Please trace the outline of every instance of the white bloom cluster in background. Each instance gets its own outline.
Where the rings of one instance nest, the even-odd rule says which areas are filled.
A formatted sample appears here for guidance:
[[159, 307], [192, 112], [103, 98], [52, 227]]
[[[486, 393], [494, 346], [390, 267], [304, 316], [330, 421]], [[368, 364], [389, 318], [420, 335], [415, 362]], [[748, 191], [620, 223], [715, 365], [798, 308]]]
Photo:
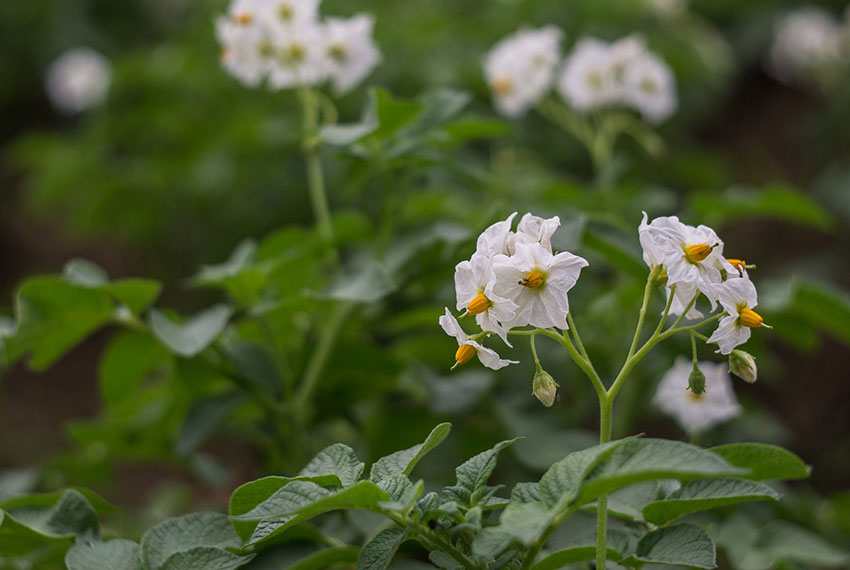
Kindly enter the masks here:
[[374, 19], [363, 13], [347, 19], [329, 17], [323, 20], [319, 16], [319, 0], [232, 0], [226, 15], [219, 17], [216, 23], [217, 36], [222, 47], [221, 60], [226, 70], [246, 85], [256, 86], [265, 81], [272, 89], [279, 90], [303, 86], [316, 86], [328, 80], [338, 95], [355, 88], [374, 68], [380, 61], [381, 55], [373, 40]]
[[698, 434], [720, 423], [736, 417], [741, 411], [733, 390], [730, 376], [725, 365], [721, 363], [699, 362], [697, 367], [705, 376], [705, 392], [698, 394], [688, 390], [689, 378], [693, 366], [691, 360], [681, 356], [660, 381], [653, 401], [656, 406], [667, 414], [675, 418], [689, 434]]
[[639, 235], [644, 260], [650, 268], [658, 268], [666, 277], [666, 286], [671, 315], [683, 315], [690, 319], [701, 317], [702, 313], [696, 309], [696, 302], [701, 295], [709, 301], [712, 311], [716, 310], [718, 303], [726, 313], [720, 318], [718, 326], [707, 342], [717, 344], [721, 354], [728, 355], [738, 346], [749, 340], [751, 329], [765, 326], [762, 317], [753, 310], [757, 305], [757, 295], [755, 287], [748, 276], [745, 262], [738, 259], [726, 259], [723, 254], [723, 243], [712, 228], [702, 225], [695, 227], [684, 224], [675, 216], [654, 218], [649, 224], [645, 213], [639, 228]]
[[63, 113], [74, 114], [104, 103], [108, 92], [112, 75], [111, 65], [105, 57], [93, 49], [83, 47], [68, 51], [52, 62], [47, 71], [45, 85], [47, 93], [53, 105]]
[[788, 13], [776, 23], [773, 40], [766, 65], [769, 72], [775, 77], [785, 83], [806, 82], [817, 79], [848, 60], [850, 56], [850, 22], [841, 22], [824, 9], [808, 6]]
[[638, 111], [648, 122], [659, 123], [675, 113], [678, 103], [675, 79], [669, 65], [648, 49], [643, 38], [634, 35], [609, 43], [593, 38], [580, 39], [563, 62], [559, 71], [561, 31], [553, 26], [537, 29], [523, 29], [499, 41], [484, 58], [484, 72], [498, 111], [513, 118], [522, 115], [539, 102], [555, 86], [566, 102], [581, 113], [614, 106], [628, 107]]
[[472, 335], [466, 334], [448, 308], [439, 321], [446, 333], [457, 339], [459, 347], [455, 357], [457, 364], [463, 364], [477, 354], [483, 365], [493, 369], [499, 369], [515, 361], [501, 360], [494, 351], [483, 346], [477, 341], [491, 334], [497, 335], [510, 347], [507, 334], [511, 329], [529, 325], [534, 327], [567, 329], [567, 315], [569, 308], [567, 293], [575, 284], [583, 267], [587, 266], [587, 261], [569, 252], [553, 253], [550, 238], [561, 223], [558, 217], [546, 219], [529, 214], [524, 215], [518, 225], [516, 231], [512, 231], [514, 212], [506, 219], [489, 226], [478, 238], [475, 252], [469, 260], [460, 262], [455, 269], [456, 308], [464, 313], [460, 317], [474, 316], [480, 332]]

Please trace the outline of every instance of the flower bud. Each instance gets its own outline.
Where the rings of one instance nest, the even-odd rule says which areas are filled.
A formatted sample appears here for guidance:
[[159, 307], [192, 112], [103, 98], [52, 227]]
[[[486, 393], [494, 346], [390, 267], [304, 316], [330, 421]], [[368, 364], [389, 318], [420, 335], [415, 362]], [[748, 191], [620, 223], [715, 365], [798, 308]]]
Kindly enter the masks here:
[[706, 379], [704, 374], [695, 364], [688, 379], [690, 389], [693, 395], [699, 396], [705, 392]]
[[550, 374], [541, 368], [538, 367], [533, 379], [533, 394], [545, 407], [551, 407], [556, 397], [558, 385]]
[[652, 281], [651, 286], [655, 287], [660, 286], [666, 286], [668, 279], [668, 275], [666, 267], [661, 266], [660, 269], [654, 277]]
[[731, 372], [748, 383], [754, 383], [757, 379], [757, 368], [754, 357], [750, 354], [744, 351], [735, 349], [729, 356], [729, 367]]

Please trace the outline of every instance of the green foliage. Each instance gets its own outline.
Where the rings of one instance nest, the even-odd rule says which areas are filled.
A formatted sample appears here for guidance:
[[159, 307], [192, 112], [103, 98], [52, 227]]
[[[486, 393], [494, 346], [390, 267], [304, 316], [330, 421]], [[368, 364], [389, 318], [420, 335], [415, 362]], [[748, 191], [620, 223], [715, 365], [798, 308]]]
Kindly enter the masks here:
[[652, 531], [646, 534], [639, 540], [634, 554], [622, 561], [624, 565], [631, 566], [642, 564], [668, 564], [710, 569], [715, 567], [715, 546], [713, 540], [703, 529], [687, 524], [681, 524]]

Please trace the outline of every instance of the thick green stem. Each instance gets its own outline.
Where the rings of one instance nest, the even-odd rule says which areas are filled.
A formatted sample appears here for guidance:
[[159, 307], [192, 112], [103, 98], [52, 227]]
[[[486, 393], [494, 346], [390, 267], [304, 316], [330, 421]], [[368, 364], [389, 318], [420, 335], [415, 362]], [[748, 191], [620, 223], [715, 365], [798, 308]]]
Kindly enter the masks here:
[[387, 511], [379, 509], [374, 512], [378, 512], [389, 518], [398, 524], [412, 531], [413, 538], [421, 542], [424, 546], [430, 550], [439, 550], [450, 556], [465, 568], [475, 570], [483, 567], [471, 559], [437, 534], [406, 517], [392, 511]]
[[299, 92], [302, 107], [304, 136], [303, 145], [307, 169], [308, 184], [312, 208], [321, 237], [330, 246], [333, 242], [334, 237], [329, 208], [325, 188], [320, 155], [320, 141], [318, 136], [320, 100], [317, 93], [311, 89], [303, 88]]

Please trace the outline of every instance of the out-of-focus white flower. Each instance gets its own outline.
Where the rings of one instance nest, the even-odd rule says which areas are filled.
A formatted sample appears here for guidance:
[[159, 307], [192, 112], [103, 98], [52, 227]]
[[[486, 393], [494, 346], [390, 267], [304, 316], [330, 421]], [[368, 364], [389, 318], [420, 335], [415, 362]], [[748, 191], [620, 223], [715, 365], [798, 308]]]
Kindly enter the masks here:
[[48, 96], [56, 108], [65, 113], [74, 114], [100, 104], [105, 100], [109, 89], [112, 74], [110, 62], [97, 51], [84, 47], [68, 51], [52, 62], [47, 71], [45, 83]]
[[556, 327], [563, 330], [568, 329], [566, 318], [569, 308], [567, 293], [575, 284], [582, 268], [588, 265], [586, 260], [567, 252], [562, 252], [554, 255], [538, 243], [524, 243], [520, 242], [515, 245], [516, 250], [513, 256], [499, 255], [494, 259], [493, 268], [496, 279], [494, 290], [497, 294], [514, 302], [518, 307], [515, 318], [509, 323], [502, 323], [507, 328], [530, 325], [542, 328]]
[[587, 112], [614, 104], [618, 101], [619, 89], [614, 57], [610, 45], [594, 38], [582, 38], [575, 46], [565, 63], [557, 85], [558, 91], [568, 104], [580, 112]]
[[647, 0], [647, 3], [654, 12], [660, 16], [669, 17], [684, 13], [687, 9], [687, 0]]
[[653, 401], [655, 405], [667, 414], [675, 418], [688, 433], [693, 434], [702, 432], [715, 425], [740, 415], [741, 408], [737, 402], [732, 386], [730, 377], [724, 364], [705, 362], [698, 363], [698, 367], [705, 376], [705, 393], [695, 394], [688, 389], [690, 374], [694, 364], [688, 359], [681, 357], [675, 361], [674, 365], [664, 376], [660, 382]]
[[789, 13], [777, 23], [768, 60], [768, 70], [779, 80], [788, 83], [798, 80], [810, 79], [825, 67], [839, 62], [844, 54], [843, 44], [845, 33], [840, 23], [829, 13], [819, 8], [811, 7], [804, 7]]
[[373, 40], [374, 18], [365, 14], [361, 14], [348, 19], [327, 18], [324, 23], [326, 70], [334, 89], [339, 95], [352, 89], [368, 75], [380, 61], [381, 55]]
[[674, 77], [668, 65], [654, 54], [646, 52], [632, 61], [624, 68], [622, 78], [622, 101], [637, 110], [649, 123], [658, 123], [670, 117], [677, 108], [677, 95]]
[[246, 0], [257, 4], [260, 12], [259, 16], [270, 25], [279, 29], [292, 29], [315, 26], [318, 22], [319, 16], [318, 12], [320, 0]]
[[560, 57], [559, 44], [563, 33], [553, 25], [537, 29], [523, 28], [495, 44], [485, 57], [484, 62], [485, 77], [494, 97], [495, 105], [499, 112], [509, 117], [520, 116], [541, 99], [551, 87], [555, 69]]
[[216, 22], [216, 33], [221, 49], [221, 62], [226, 70], [244, 84], [250, 86], [257, 86], [264, 78], [268, 71], [273, 53], [270, 30], [259, 23], [253, 12], [248, 12], [243, 10], [230, 15], [218, 18]]
[[274, 89], [285, 89], [302, 86], [311, 86], [316, 85], [325, 79], [325, 52], [323, 48], [324, 40], [322, 29], [318, 24], [312, 25], [305, 24], [300, 26], [276, 29], [271, 38], [274, 54], [271, 59], [268, 75], [268, 85]]
[[512, 346], [507, 337], [507, 333], [499, 322], [510, 322], [515, 316], [517, 305], [512, 301], [502, 297], [494, 292], [495, 278], [492, 268], [492, 259], [476, 253], [469, 261], [462, 261], [455, 267], [455, 284], [458, 310], [466, 310], [469, 315], [475, 315], [477, 324], [485, 331], [496, 332], [508, 346]]
[[476, 354], [483, 365], [494, 370], [500, 369], [510, 364], [519, 363], [516, 361], [501, 359], [497, 353], [491, 349], [485, 347], [473, 340], [465, 333], [455, 317], [451, 313], [447, 307], [444, 315], [439, 318], [439, 322], [444, 331], [450, 336], [454, 337], [457, 341], [459, 346], [455, 356], [456, 362], [455, 366], [461, 365], [471, 360]]
[[745, 273], [743, 277], [729, 279], [716, 287], [720, 303], [728, 314], [719, 320], [718, 327], [707, 342], [712, 343], [717, 343], [720, 353], [726, 355], [730, 354], [734, 348], [742, 344], [748, 340], [751, 334], [751, 328], [756, 328], [764, 326], [762, 317], [752, 309], [757, 305], [757, 293], [754, 285]]

